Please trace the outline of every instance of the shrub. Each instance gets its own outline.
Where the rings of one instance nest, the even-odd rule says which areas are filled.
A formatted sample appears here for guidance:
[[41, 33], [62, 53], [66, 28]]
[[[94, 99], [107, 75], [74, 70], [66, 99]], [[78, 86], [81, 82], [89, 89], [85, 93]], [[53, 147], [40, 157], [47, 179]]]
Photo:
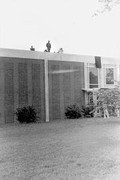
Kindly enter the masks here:
[[107, 108], [110, 116], [116, 116], [115, 110], [117, 105], [118, 106], [120, 107], [120, 89], [118, 88], [107, 89], [101, 88], [100, 91], [99, 89], [97, 93], [98, 97], [98, 107], [102, 108], [101, 109], [102, 112], [103, 110], [103, 104], [107, 104]]
[[94, 112], [94, 106], [82, 106], [82, 110], [81, 110], [84, 117], [93, 117], [94, 115], [93, 116]]
[[15, 113], [17, 117], [17, 120], [21, 123], [29, 123], [36, 122], [36, 120], [37, 118], [35, 109], [31, 106], [26, 106], [28, 107], [17, 108]]
[[71, 105], [67, 107], [65, 111], [65, 116], [69, 119], [77, 119], [81, 117], [82, 117], [82, 115], [81, 108], [77, 105]]

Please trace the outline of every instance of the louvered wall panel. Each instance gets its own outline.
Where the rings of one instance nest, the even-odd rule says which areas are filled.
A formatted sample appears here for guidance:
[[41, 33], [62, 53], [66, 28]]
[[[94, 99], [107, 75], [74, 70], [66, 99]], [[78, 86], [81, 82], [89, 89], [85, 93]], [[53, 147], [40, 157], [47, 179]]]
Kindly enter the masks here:
[[60, 77], [59, 73], [55, 73], [58, 71], [59, 71], [59, 65], [54, 65], [50, 68], [52, 69], [51, 79], [51, 83], [50, 81], [51, 85], [51, 94], [50, 96], [52, 97], [51, 101], [52, 99], [50, 113], [52, 114], [51, 117], [53, 120], [58, 119], [62, 118], [61, 117], [60, 108]]
[[82, 90], [83, 87], [84, 89], [84, 63], [78, 62], [52, 61], [50, 61], [49, 64], [49, 93], [50, 117], [50, 121], [54, 119], [61, 119], [65, 118], [65, 110], [69, 105], [79, 103], [77, 104], [83, 105], [84, 103], [84, 94]]
[[40, 80], [40, 64], [32, 64], [32, 103], [35, 108], [37, 111], [38, 116], [41, 116], [41, 95]]
[[84, 81], [83, 76], [84, 78], [84, 69], [82, 65], [81, 67], [78, 63], [78, 66], [74, 66], [74, 99], [75, 103], [80, 104], [78, 105], [83, 105], [84, 104], [83, 101], [84, 97], [83, 96], [83, 92], [81, 91], [83, 87]]
[[4, 111], [5, 121], [6, 123], [13, 122], [14, 122], [14, 65], [13, 63], [7, 62], [8, 63], [4, 63]]
[[63, 88], [64, 102], [64, 108], [68, 108], [66, 107], [71, 104], [71, 94], [72, 96], [71, 91], [71, 72], [69, 72], [70, 70], [70, 66], [67, 62], [67, 64], [64, 63], [62, 68], [64, 73], [63, 74]]
[[28, 86], [27, 82], [28, 84], [27, 74], [28, 76], [27, 71], [27, 63], [19, 63], [18, 68], [18, 73], [19, 79], [18, 77], [19, 81], [19, 106], [22, 107], [28, 105]]

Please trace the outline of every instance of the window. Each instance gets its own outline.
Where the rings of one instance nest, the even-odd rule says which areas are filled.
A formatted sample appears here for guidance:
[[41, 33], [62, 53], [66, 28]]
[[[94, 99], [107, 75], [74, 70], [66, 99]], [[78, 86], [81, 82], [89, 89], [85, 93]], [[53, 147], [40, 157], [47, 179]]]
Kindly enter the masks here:
[[101, 70], [98, 68], [96, 68], [94, 63], [88, 63], [86, 64], [85, 75], [86, 73], [85, 78], [85, 88], [88, 89], [99, 88], [101, 83], [100, 80], [101, 74], [100, 76]]
[[94, 67], [89, 67], [89, 88], [98, 88], [98, 69]]
[[106, 84], [110, 85], [114, 84], [114, 68], [106, 68]]

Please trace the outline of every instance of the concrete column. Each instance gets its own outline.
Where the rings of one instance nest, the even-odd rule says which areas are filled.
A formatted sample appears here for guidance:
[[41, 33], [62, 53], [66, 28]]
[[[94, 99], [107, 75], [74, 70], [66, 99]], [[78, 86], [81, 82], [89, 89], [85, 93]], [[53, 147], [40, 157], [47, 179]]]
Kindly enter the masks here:
[[[61, 119], [64, 119], [64, 96], [63, 83], [63, 73], [61, 73], [60, 78], [60, 107], [61, 115]], [[61, 63], [60, 68], [61, 70], [63, 68]]]
[[4, 61], [0, 62], [0, 124], [4, 124], [5, 122], [4, 107], [4, 62], [2, 62]]
[[44, 63], [45, 61], [45, 114], [46, 122], [49, 122], [49, 88], [48, 75], [48, 60], [45, 59]]
[[[88, 63], [84, 62], [84, 89], [88, 89], [89, 88], [88, 85], [89, 81], [88, 83], [88, 74], [87, 70], [88, 70], [87, 64]], [[85, 94], [85, 106], [88, 102], [88, 95], [86, 91], [84, 92]]]
[[87, 63], [84, 62], [84, 88], [87, 89], [88, 87], [88, 74], [87, 69], [88, 71]]
[[119, 65], [118, 63], [116, 69], [117, 67], [117, 78], [116, 76], [117, 81], [120, 81], [120, 72]]

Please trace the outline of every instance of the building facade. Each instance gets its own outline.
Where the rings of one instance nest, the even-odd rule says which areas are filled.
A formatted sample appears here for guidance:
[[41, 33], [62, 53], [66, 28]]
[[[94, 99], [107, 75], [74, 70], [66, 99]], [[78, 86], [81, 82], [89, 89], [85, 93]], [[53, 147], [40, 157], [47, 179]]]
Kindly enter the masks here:
[[11, 123], [16, 121], [15, 112], [16, 108], [25, 106], [29, 105], [33, 105], [35, 108], [40, 121], [46, 122], [63, 119], [65, 118], [64, 113], [67, 106], [72, 104], [76, 104], [83, 105], [91, 103], [95, 98], [92, 92], [93, 89], [103, 88], [112, 88], [116, 86], [116, 82], [120, 80], [120, 68], [119, 59], [100, 57], [101, 67], [96, 67], [95, 60], [95, 56], [90, 56], [72, 55], [60, 53], [52, 53], [32, 51], [17, 50], [7, 49], [0, 49], [0, 75], [1, 79], [0, 84], [0, 123]]

